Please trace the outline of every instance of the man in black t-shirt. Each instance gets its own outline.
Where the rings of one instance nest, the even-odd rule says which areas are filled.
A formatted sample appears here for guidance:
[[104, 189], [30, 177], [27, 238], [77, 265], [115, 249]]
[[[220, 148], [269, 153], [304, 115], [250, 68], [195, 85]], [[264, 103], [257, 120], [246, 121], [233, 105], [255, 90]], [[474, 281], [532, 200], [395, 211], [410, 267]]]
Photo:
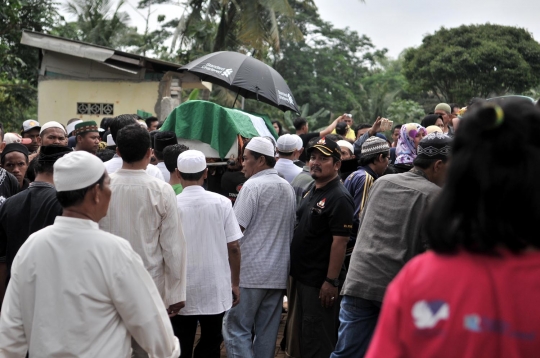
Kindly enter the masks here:
[[222, 190], [221, 194], [229, 198], [234, 206], [234, 204], [239, 192], [246, 180], [247, 180], [244, 174], [241, 170], [242, 166], [240, 159], [235, 160], [231, 160], [228, 162], [227, 171], [222, 175], [221, 182], [221, 186]]
[[[289, 306], [295, 314], [289, 318], [287, 325], [288, 354], [292, 356], [311, 357], [329, 357], [334, 349], [337, 339], [339, 304], [339, 288], [343, 277], [342, 270], [346, 247], [353, 224], [354, 206], [353, 200], [339, 178], [338, 174], [341, 164], [341, 153], [337, 143], [322, 137], [318, 142], [308, 149], [310, 173], [315, 181], [301, 200], [297, 213], [297, 220], [291, 247], [291, 256]], [[299, 342], [299, 351], [294, 352], [294, 342]]]
[[0, 209], [0, 304], [3, 298], [12, 263], [19, 249], [31, 234], [53, 224], [56, 217], [62, 214], [62, 208], [57, 200], [53, 180], [53, 165], [56, 160], [72, 150], [68, 147], [50, 146], [42, 146], [35, 165], [36, 173], [35, 181], [30, 184], [29, 188], [7, 199]]
[[0, 167], [0, 206], [6, 201], [6, 199], [19, 192], [19, 185], [17, 179], [13, 175], [9, 173], [4, 169]]
[[305, 163], [307, 163], [308, 158], [306, 154], [306, 149], [308, 145], [309, 140], [316, 137], [324, 137], [332, 132], [335, 128], [338, 122], [344, 121], [344, 116], [340, 116], [331, 123], [327, 128], [320, 132], [316, 132], [308, 133], [309, 127], [307, 120], [305, 118], [299, 117], [294, 120], [293, 124], [296, 130], [296, 134], [302, 139], [304, 151], [300, 155], [299, 160]]

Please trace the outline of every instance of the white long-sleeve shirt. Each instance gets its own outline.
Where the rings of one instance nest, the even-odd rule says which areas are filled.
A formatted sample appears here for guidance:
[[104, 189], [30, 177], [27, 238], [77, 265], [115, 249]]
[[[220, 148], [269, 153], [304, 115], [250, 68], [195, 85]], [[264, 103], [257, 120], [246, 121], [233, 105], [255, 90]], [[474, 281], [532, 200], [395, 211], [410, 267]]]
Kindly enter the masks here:
[[107, 215], [99, 223], [101, 229], [126, 239], [141, 257], [146, 268], [153, 279], [166, 305], [178, 303], [186, 300], [186, 245], [177, 210], [175, 193], [170, 185], [149, 175], [143, 170], [132, 170], [120, 169], [115, 173], [110, 175], [112, 195]]
[[0, 357], [25, 357], [28, 350], [31, 357], [131, 357], [131, 335], [148, 352], [150, 357], [179, 357], [179, 345], [173, 331], [162, 300], [139, 255], [135, 253], [126, 240], [100, 230], [97, 223], [87, 220], [59, 216], [54, 224], [31, 235], [16, 255], [12, 268], [11, 280], [7, 290], [0, 317]]

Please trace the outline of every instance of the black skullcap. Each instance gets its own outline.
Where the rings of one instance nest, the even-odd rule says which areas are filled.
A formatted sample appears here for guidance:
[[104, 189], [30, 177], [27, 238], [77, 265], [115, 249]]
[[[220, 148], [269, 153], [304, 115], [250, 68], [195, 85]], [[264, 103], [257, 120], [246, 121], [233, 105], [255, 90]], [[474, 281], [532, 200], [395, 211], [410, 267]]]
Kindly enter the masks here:
[[25, 155], [26, 158], [28, 158], [29, 154], [27, 147], [22, 144], [18, 143], [8, 143], [2, 152], [1, 157], [2, 160], [8, 153], [15, 152], [19, 152]]
[[433, 132], [422, 139], [419, 143], [417, 150], [417, 158], [430, 159], [447, 159], [451, 153], [452, 139], [446, 135], [442, 133], [438, 132]]
[[159, 132], [155, 134], [154, 139], [154, 150], [162, 152], [165, 148], [166, 147], [170, 145], [178, 144], [177, 138], [175, 132], [169, 131], [157, 131]]

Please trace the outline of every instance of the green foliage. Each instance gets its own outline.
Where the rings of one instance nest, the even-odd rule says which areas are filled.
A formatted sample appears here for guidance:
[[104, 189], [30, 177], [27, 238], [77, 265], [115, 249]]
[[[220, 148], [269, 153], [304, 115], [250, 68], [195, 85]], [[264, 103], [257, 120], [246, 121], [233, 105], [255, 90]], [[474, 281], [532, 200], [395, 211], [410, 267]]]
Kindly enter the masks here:
[[387, 117], [395, 123], [393, 124], [402, 124], [414, 122], [419, 123], [423, 119], [426, 114], [422, 106], [418, 103], [414, 101], [410, 100], [397, 100], [390, 104], [387, 110]]
[[466, 103], [472, 97], [486, 97], [503, 95], [509, 92], [519, 93], [540, 85], [540, 44], [534, 40], [530, 33], [523, 29], [505, 26], [486, 24], [482, 25], [461, 26], [453, 29], [442, 28], [433, 34], [425, 37], [421, 46], [415, 49], [410, 49], [405, 53], [404, 74], [409, 81], [411, 90], [422, 91], [430, 91], [438, 97], [440, 101]]
[[311, 104], [307, 103], [300, 106], [300, 111], [299, 116], [291, 111], [285, 112], [283, 118], [282, 124], [293, 134], [295, 130], [293, 123], [295, 118], [301, 117], [305, 118], [311, 128], [318, 128], [327, 124], [328, 124], [330, 114], [330, 111], [324, 108], [320, 108], [315, 112], [310, 115], [309, 112], [310, 105]]
[[78, 18], [73, 22], [65, 22], [65, 20], [58, 26], [54, 28], [53, 33], [58, 36], [116, 49], [139, 45], [141, 42], [141, 35], [137, 32], [137, 28], [128, 26], [130, 19], [128, 14], [119, 10], [124, 4], [124, 0], [120, 0], [115, 4], [110, 0], [72, 0], [65, 5], [65, 10]]
[[0, 120], [8, 130], [18, 130], [22, 122], [29, 117], [36, 118], [36, 89], [38, 73], [38, 52], [33, 48], [20, 44], [22, 29], [26, 29], [41, 32], [49, 31], [58, 17], [53, 1], [48, 0], [10, 0], [0, 5], [0, 109]]

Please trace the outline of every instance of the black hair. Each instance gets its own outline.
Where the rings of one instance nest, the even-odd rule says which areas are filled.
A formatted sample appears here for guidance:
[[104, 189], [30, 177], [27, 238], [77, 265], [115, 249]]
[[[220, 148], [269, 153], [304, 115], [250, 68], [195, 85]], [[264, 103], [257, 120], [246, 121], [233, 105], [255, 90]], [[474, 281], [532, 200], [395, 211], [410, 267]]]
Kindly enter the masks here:
[[454, 108], [459, 108], [460, 110], [461, 106], [460, 106], [456, 103], [449, 103], [450, 109], [451, 107], [451, 112], [453, 112]]
[[154, 149], [154, 155], [157, 160], [163, 161], [164, 159], [163, 155], [163, 151], [159, 151]]
[[75, 190], [71, 191], [67, 191], [57, 192], [56, 195], [57, 198], [62, 207], [65, 208], [77, 205], [83, 202], [85, 196], [88, 191], [92, 188], [97, 185], [101, 185], [102, 186], [105, 179], [105, 172], [99, 180], [95, 183], [85, 188]]
[[325, 136], [325, 138], [333, 141], [336, 142], [340, 140], [345, 140], [345, 139], [342, 135], [336, 134], [329, 134]]
[[429, 158], [416, 157], [413, 161], [413, 165], [422, 169], [427, 169], [440, 159], [443, 163], [447, 163], [448, 158], [428, 159]]
[[359, 130], [367, 128], [371, 128], [372, 126], [371, 124], [365, 123], [362, 123], [358, 124], [355, 128], [355, 132], [356, 134]]
[[386, 152], [383, 152], [375, 153], [365, 156], [361, 156], [361, 158], [359, 160], [359, 165], [362, 166], [367, 166], [372, 163], [373, 163], [378, 159], [381, 154], [383, 159], [384, 158], [389, 157], [389, 151]]
[[101, 141], [106, 142], [107, 142], [107, 137], [109, 133], [110, 135], [110, 131], [108, 130], [106, 130], [102, 132], [99, 132], [100, 134]]
[[143, 159], [147, 153], [147, 152], [150, 147], [150, 136], [149, 132], [138, 124], [132, 124], [134, 125], [129, 125], [119, 130], [117, 140], [116, 142], [117, 148], [124, 162], [129, 163], [137, 162]]
[[437, 253], [454, 253], [461, 249], [471, 252], [486, 254], [494, 253], [500, 247], [506, 248], [514, 252], [520, 252], [531, 246], [540, 248], [540, 237], [537, 233], [537, 224], [540, 219], [540, 191], [537, 187], [538, 171], [540, 160], [540, 110], [529, 101], [521, 99], [513, 99], [498, 103], [483, 104], [471, 111], [467, 110], [454, 139], [452, 154], [452, 162], [448, 168], [446, 184], [432, 206], [437, 210], [430, 210], [426, 216], [425, 225], [429, 246]]
[[158, 121], [159, 122], [158, 118], [151, 116], [153, 117], [149, 117], [145, 119], [145, 122], [148, 128], [150, 128], [153, 121], [154, 122]]
[[173, 173], [177, 167], [178, 156], [185, 151], [190, 149], [186, 146], [181, 144], [173, 144], [175, 145], [170, 145], [166, 147], [163, 151], [163, 157], [164, 163], [167, 169], [171, 173]]
[[103, 130], [108, 131], [111, 124], [114, 119], [113, 117], [105, 117], [101, 120], [100, 124], [100, 128], [105, 129]]
[[114, 118], [109, 125], [113, 141], [116, 143], [118, 131], [123, 128], [129, 125], [136, 124], [137, 122], [137, 116], [132, 114], [123, 114]]
[[206, 170], [205, 168], [203, 171], [196, 173], [184, 173], [180, 172], [180, 174], [181, 178], [187, 181], [197, 181], [201, 179], [204, 174]]
[[398, 124], [394, 126], [392, 131], [395, 131], [395, 129], [401, 129], [402, 125], [403, 124]]
[[278, 137], [279, 136], [283, 135], [283, 130], [282, 125], [279, 121], [275, 120], [276, 121], [272, 121], [272, 124], [277, 124], [279, 129], [277, 135], [278, 133]]
[[96, 156], [104, 162], [105, 162], [113, 158], [115, 154], [115, 151], [108, 148], [105, 148], [105, 149], [97, 151]]
[[277, 154], [281, 157], [289, 157], [293, 155], [295, 153], [293, 152], [282, 152], [277, 149], [276, 150]]
[[51, 174], [53, 173], [53, 171], [52, 162], [50, 169], [42, 169], [38, 172], [37, 170], [38, 160], [37, 156], [36, 156], [29, 162], [27, 170], [25, 177], [30, 181], [28, 182], [34, 182], [37, 173], [41, 173], [47, 172]]
[[306, 119], [302, 117], [297, 117], [293, 122], [293, 124], [296, 130], [300, 130], [303, 126], [307, 124], [307, 120]]
[[441, 118], [442, 121], [442, 115], [438, 114], [429, 114], [424, 117], [421, 122], [420, 125], [426, 128], [429, 126], [435, 125], [437, 119]]

